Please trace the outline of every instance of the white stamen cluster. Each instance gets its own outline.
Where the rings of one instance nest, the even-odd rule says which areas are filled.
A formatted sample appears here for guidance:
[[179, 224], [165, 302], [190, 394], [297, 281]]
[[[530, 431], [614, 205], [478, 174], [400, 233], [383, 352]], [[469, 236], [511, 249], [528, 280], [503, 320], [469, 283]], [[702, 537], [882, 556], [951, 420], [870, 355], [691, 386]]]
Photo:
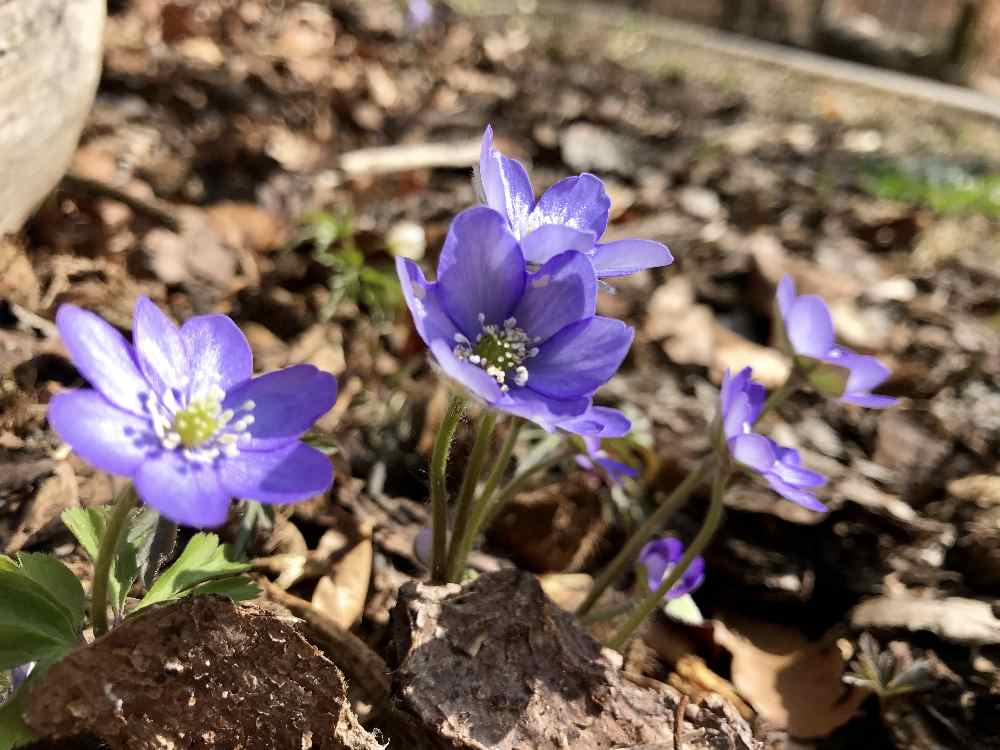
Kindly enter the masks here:
[[485, 323], [485, 313], [479, 313], [478, 318], [482, 328], [474, 343], [461, 333], [456, 333], [454, 337], [456, 342], [453, 352], [459, 360], [478, 366], [497, 382], [503, 392], [509, 392], [508, 375], [517, 386], [523, 386], [528, 382], [529, 372], [523, 363], [538, 354], [538, 348], [534, 346], [540, 339], [532, 339], [524, 330], [517, 326], [517, 320], [513, 317], [508, 318], [501, 326]]
[[176, 389], [168, 389], [159, 397], [153, 393], [146, 393], [144, 404], [149, 415], [156, 438], [164, 449], [172, 451], [179, 450], [187, 460], [199, 463], [210, 463], [222, 456], [233, 457], [240, 453], [240, 443], [248, 441], [250, 437], [248, 430], [255, 420], [252, 412], [256, 405], [252, 400], [246, 400], [237, 410], [221, 408], [226, 392], [215, 382], [201, 393], [186, 399]]

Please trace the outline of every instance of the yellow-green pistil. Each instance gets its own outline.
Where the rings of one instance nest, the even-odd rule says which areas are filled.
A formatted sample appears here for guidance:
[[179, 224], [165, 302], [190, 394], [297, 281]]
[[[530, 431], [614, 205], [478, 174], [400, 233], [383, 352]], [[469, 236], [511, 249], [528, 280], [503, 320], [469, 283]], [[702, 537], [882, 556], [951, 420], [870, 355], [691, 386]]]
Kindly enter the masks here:
[[528, 371], [523, 363], [528, 359], [537, 355], [538, 349], [532, 346], [533, 341], [524, 330], [518, 327], [516, 319], [512, 317], [504, 321], [503, 325], [485, 324], [485, 315], [481, 313], [479, 317], [482, 329], [474, 344], [461, 334], [456, 334], [457, 345], [454, 350], [456, 357], [477, 366], [486, 371], [500, 386], [502, 391], [508, 391], [509, 387], [506, 382], [508, 374], [513, 373], [513, 380], [516, 385], [521, 386], [525, 385], [528, 379]]
[[193, 401], [183, 410], [176, 413], [171, 426], [172, 430], [179, 436], [181, 445], [187, 448], [193, 448], [201, 445], [213, 436], [233, 418], [234, 414], [232, 410], [223, 411], [219, 402], [209, 397]]

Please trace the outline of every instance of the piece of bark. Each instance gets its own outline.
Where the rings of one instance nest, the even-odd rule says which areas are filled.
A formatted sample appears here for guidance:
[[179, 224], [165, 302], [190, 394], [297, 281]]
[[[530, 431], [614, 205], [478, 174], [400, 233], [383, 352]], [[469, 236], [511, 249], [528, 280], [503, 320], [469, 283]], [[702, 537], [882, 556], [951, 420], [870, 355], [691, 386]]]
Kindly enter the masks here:
[[540, 750], [636, 747], [645, 744], [675, 750], [675, 715], [683, 712], [683, 750], [760, 750], [750, 726], [718, 695], [678, 712], [682, 698], [676, 690], [650, 679], [630, 677], [611, 664], [615, 657], [577, 627], [571, 616], [550, 602], [533, 576], [513, 568], [482, 575], [464, 587], [409, 583], [402, 588], [393, 615], [394, 640], [400, 664], [395, 674], [394, 693], [397, 704], [424, 736], [420, 747], [479, 750]]
[[332, 750], [385, 750], [359, 724], [348, 703], [345, 683], [340, 671], [300, 634], [291, 617], [281, 617], [256, 605], [237, 605], [221, 597], [198, 596], [152, 610], [130, 619], [94, 644], [77, 650], [56, 665], [32, 688], [25, 721], [40, 738], [57, 739], [84, 734], [99, 735], [112, 749], [181, 747], [190, 748], [328, 748]]
[[105, 0], [33, 0], [29, 2], [6, 0], [0, 3], [0, 171], [0, 235], [17, 231], [29, 214], [58, 183], [69, 163], [93, 101], [100, 73], [103, 28], [105, 20]]

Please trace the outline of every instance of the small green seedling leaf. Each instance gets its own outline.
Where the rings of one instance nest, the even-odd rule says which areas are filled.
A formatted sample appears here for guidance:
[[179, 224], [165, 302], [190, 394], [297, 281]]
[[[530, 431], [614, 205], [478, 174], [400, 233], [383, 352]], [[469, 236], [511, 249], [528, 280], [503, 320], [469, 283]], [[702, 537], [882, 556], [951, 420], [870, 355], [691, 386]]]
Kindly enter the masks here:
[[[111, 571], [109, 583], [109, 597], [116, 616], [120, 617], [123, 611], [125, 600], [139, 574], [140, 567], [139, 562], [140, 550], [145, 549], [148, 555], [150, 537], [155, 531], [158, 514], [153, 510], [143, 507], [132, 512], [127, 527], [130, 531], [122, 537]], [[69, 508], [60, 517], [95, 563], [97, 558], [110, 510], [110, 508]]]
[[0, 571], [0, 601], [4, 602], [0, 610], [0, 669], [11, 669], [31, 661], [59, 658], [75, 646], [78, 638], [78, 630], [68, 615], [64, 606], [50, 595], [42, 585], [19, 570], [13, 571]]
[[192, 596], [211, 594], [223, 595], [235, 601], [244, 601], [256, 599], [262, 591], [253, 580], [246, 576], [236, 576], [207, 582], [194, 587], [190, 592]]
[[39, 584], [53, 600], [62, 606], [75, 632], [82, 628], [86, 606], [86, 598], [85, 593], [77, 577], [61, 562], [50, 555], [39, 553], [18, 553], [17, 560], [21, 573]]
[[159, 576], [135, 609], [135, 612], [153, 604], [177, 599], [191, 594], [197, 587], [208, 582], [232, 577], [249, 569], [249, 564], [236, 561], [229, 546], [220, 545], [218, 535], [199, 532], [193, 536], [178, 559]]
[[670, 600], [666, 603], [663, 608], [664, 613], [673, 619], [687, 625], [700, 626], [704, 624], [704, 619], [699, 609], [690, 594]]

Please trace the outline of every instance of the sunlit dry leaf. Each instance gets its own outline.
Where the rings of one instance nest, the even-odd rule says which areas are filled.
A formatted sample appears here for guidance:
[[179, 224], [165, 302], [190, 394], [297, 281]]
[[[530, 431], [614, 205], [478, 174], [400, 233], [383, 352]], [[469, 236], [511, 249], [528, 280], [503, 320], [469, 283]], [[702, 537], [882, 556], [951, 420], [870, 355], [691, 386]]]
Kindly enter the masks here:
[[767, 720], [800, 738], [824, 737], [852, 718], [868, 694], [863, 690], [845, 687], [842, 681], [845, 665], [843, 655], [834, 643], [811, 642], [801, 632], [786, 626], [740, 618], [726, 618], [731, 627], [720, 621], [714, 623], [714, 640], [732, 653], [732, 682], [740, 693]]
[[6, 553], [19, 551], [31, 540], [32, 536], [56, 519], [65, 509], [79, 505], [79, 489], [75, 473], [67, 462], [58, 462], [52, 467], [53, 475], [42, 482], [36, 494], [30, 501], [27, 509], [22, 516], [21, 522], [15, 530], [5, 548]]
[[345, 628], [350, 628], [362, 616], [370, 582], [373, 558], [373, 546], [370, 533], [355, 544], [336, 564], [332, 573], [321, 578], [317, 585], [312, 598], [312, 605]]

